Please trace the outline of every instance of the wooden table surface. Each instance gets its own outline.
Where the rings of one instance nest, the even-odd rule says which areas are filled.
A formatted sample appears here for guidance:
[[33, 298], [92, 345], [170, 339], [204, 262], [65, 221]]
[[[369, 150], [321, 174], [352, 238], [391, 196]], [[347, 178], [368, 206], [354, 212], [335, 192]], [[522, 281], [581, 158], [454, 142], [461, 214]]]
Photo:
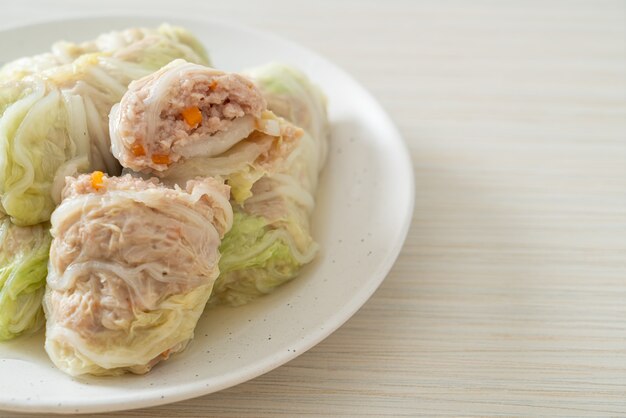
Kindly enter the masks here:
[[92, 11], [167, 12], [220, 17], [274, 32], [318, 51], [349, 71], [381, 101], [407, 140], [415, 167], [416, 202], [413, 222], [404, 249], [392, 271], [372, 299], [344, 326], [315, 348], [268, 374], [228, 390], [181, 403], [105, 416], [189, 417], [193, 416], [262, 417], [314, 415], [391, 416], [454, 415], [626, 416], [626, 3], [622, 1], [504, 1], [325, 1], [217, 2], [111, 1], [86, 4], [77, 0], [50, 3], [31, 1], [4, 3], [0, 24]]

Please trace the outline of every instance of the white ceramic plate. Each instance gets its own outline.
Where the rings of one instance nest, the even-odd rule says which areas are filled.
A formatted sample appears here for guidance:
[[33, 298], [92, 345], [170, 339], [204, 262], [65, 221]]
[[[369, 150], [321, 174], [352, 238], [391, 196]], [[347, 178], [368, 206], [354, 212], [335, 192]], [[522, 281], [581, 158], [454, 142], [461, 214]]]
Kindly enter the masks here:
[[274, 369], [306, 351], [338, 328], [362, 306], [383, 280], [399, 253], [410, 223], [414, 197], [413, 174], [407, 149], [392, 122], [372, 97], [346, 73], [314, 53], [275, 36], [217, 21], [195, 21], [166, 18], [97, 17], [43, 23], [0, 31], [0, 63], [48, 50], [52, 41], [63, 39], [78, 41], [92, 38], [102, 32], [136, 26], [156, 26], [164, 21], [183, 26], [192, 31], [206, 46], [216, 67], [228, 70], [238, 70], [263, 64], [270, 60], [284, 62], [301, 68], [327, 92], [332, 126], [331, 149], [318, 194], [318, 205], [313, 219], [314, 233], [322, 248], [320, 256], [301, 276], [271, 295], [239, 308], [219, 308], [206, 311], [196, 330], [196, 336], [185, 352], [158, 366], [147, 375], [110, 378], [72, 378], [55, 369], [44, 351], [42, 334], [0, 345], [0, 409], [59, 413], [98, 412], [145, 407], [183, 400], [217, 391], [248, 380]]

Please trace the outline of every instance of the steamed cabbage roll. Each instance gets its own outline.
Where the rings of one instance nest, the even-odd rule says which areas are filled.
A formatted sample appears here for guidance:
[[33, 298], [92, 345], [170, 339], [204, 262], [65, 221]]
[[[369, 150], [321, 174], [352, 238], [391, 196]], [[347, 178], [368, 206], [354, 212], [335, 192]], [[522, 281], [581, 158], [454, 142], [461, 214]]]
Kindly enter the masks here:
[[157, 29], [134, 29], [102, 35], [94, 41], [77, 44], [65, 42], [55, 44], [49, 53], [8, 63], [0, 72], [0, 212], [7, 214], [16, 225], [33, 225], [48, 220], [59, 198], [65, 176], [96, 169], [115, 175], [121, 171], [119, 164], [111, 154], [107, 119], [111, 106], [120, 100], [130, 82], [153, 72], [176, 58], [208, 65], [207, 55], [196, 39], [184, 30], [164, 25]]
[[270, 112], [260, 91], [249, 79], [235, 73], [227, 73], [177, 59], [153, 74], [131, 83], [121, 102], [112, 108], [110, 116], [110, 131], [113, 153], [123, 166], [137, 172], [158, 176], [171, 183], [180, 183], [196, 176], [220, 176], [228, 180], [234, 200], [240, 204], [251, 196], [251, 186], [264, 175], [276, 169], [296, 145], [302, 134], [301, 130]]
[[[203, 46], [192, 34], [182, 28], [162, 23], [157, 29], [133, 28], [101, 34], [96, 39], [78, 43], [63, 41], [56, 42], [51, 46], [51, 51], [33, 56], [20, 58], [6, 64], [0, 68], [0, 80], [5, 81], [12, 79], [19, 80], [29, 75], [45, 73], [52, 75], [56, 73], [53, 67], [58, 67], [72, 63], [83, 56], [91, 57], [98, 56], [122, 56], [123, 61], [129, 63], [138, 63], [144, 66], [159, 68], [166, 57], [187, 57], [208, 63], [209, 59]], [[57, 76], [63, 77], [63, 72], [69, 69], [62, 70]]]
[[68, 177], [63, 200], [51, 217], [52, 242], [44, 305], [46, 316], [46, 350], [56, 366], [70, 375], [90, 374], [101, 375], [120, 374], [125, 372], [146, 373], [158, 362], [183, 349], [193, 336], [194, 329], [219, 273], [218, 265], [220, 240], [231, 227], [233, 215], [229, 199], [229, 188], [220, 181], [210, 178], [200, 178], [188, 181], [184, 189], [165, 187], [155, 178], [148, 180], [126, 176], [108, 177], [99, 172], [74, 178]]
[[281, 168], [264, 176], [251, 187], [251, 195], [242, 206], [235, 206], [235, 219], [233, 228], [222, 241], [220, 266], [221, 274], [215, 286], [211, 301], [240, 305], [256, 297], [270, 292], [280, 285], [297, 276], [302, 266], [312, 261], [319, 248], [311, 235], [309, 219], [315, 205], [315, 195], [319, 174], [325, 162], [328, 144], [329, 126], [326, 110], [326, 99], [319, 89], [310, 82], [304, 74], [290, 67], [277, 64], [271, 64], [248, 72], [262, 92], [271, 111], [304, 129], [304, 134]]
[[48, 253], [51, 239], [48, 224], [42, 224], [34, 226], [22, 227], [12, 224], [9, 218], [5, 217], [0, 220], [0, 340], [7, 340], [22, 334], [38, 330], [43, 323], [43, 314], [41, 303], [44, 291], [47, 269]]

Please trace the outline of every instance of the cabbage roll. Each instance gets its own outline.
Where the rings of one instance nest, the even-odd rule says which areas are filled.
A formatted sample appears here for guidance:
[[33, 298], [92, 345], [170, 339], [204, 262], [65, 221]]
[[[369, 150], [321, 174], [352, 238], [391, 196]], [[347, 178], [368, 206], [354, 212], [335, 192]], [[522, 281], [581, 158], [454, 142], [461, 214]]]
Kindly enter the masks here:
[[[121, 56], [125, 63], [138, 63], [143, 67], [160, 68], [168, 57], [188, 57], [187, 59], [208, 63], [209, 58], [203, 46], [193, 35], [183, 28], [162, 24], [157, 29], [139, 28], [133, 28], [101, 34], [96, 39], [78, 43], [63, 41], [56, 42], [51, 46], [51, 51], [33, 56], [21, 58], [8, 63], [0, 68], [0, 80], [4, 81], [13, 80], [19, 80], [29, 75], [47, 72], [50, 76], [60, 69], [53, 70], [54, 68], [70, 64], [82, 56], [92, 57], [97, 56]], [[60, 71], [57, 77], [62, 76], [63, 72], [72, 71], [68, 66]]]
[[77, 44], [65, 42], [55, 44], [49, 53], [8, 63], [0, 72], [0, 212], [7, 214], [16, 225], [32, 225], [49, 220], [50, 215], [59, 199], [65, 176], [80, 172], [100, 170], [116, 176], [122, 169], [111, 153], [107, 118], [112, 105], [120, 100], [130, 82], [153, 72], [176, 58], [208, 65], [207, 55], [196, 39], [184, 30], [165, 25], [157, 29], [134, 29], [102, 35], [94, 41]]
[[170, 183], [180, 183], [196, 176], [220, 176], [228, 180], [234, 200], [240, 204], [251, 196], [250, 188], [262, 176], [278, 167], [295, 146], [303, 132], [268, 110], [262, 94], [250, 80], [238, 74], [228, 73], [177, 59], [153, 74], [131, 83], [121, 102], [112, 108], [110, 116], [110, 131], [113, 153], [123, 166], [136, 172], [158, 176]]
[[222, 257], [220, 261], [221, 275], [216, 283], [212, 298], [213, 303], [221, 302], [236, 305], [246, 303], [256, 297], [270, 292], [280, 285], [297, 276], [302, 266], [312, 261], [319, 248], [311, 235], [309, 219], [315, 205], [315, 195], [319, 174], [325, 162], [328, 144], [329, 127], [326, 110], [326, 99], [319, 89], [310, 82], [305, 75], [292, 68], [277, 64], [271, 64], [248, 72], [260, 89], [271, 111], [304, 129], [304, 134], [281, 168], [264, 176], [251, 187], [252, 196], [241, 206], [235, 206], [235, 221], [232, 229], [225, 237], [221, 247]]
[[209, 297], [215, 280], [218, 276], [219, 247], [221, 238], [231, 227], [233, 218], [228, 186], [213, 178], [199, 178], [187, 181], [185, 189], [166, 187], [155, 178], [148, 180], [126, 176], [108, 177], [99, 172], [74, 178], [68, 177], [63, 200], [51, 216], [52, 240], [44, 305], [47, 323], [45, 348], [55, 365], [63, 371], [72, 375], [90, 374], [113, 375], [127, 372], [146, 373], [157, 363], [182, 350], [193, 336], [194, 329]]
[[9, 218], [5, 217], [0, 220], [0, 340], [7, 340], [22, 334], [28, 333], [38, 330], [43, 323], [43, 314], [41, 303], [44, 291], [47, 269], [48, 253], [51, 239], [48, 224], [41, 224], [33, 226], [22, 227], [12, 224]]

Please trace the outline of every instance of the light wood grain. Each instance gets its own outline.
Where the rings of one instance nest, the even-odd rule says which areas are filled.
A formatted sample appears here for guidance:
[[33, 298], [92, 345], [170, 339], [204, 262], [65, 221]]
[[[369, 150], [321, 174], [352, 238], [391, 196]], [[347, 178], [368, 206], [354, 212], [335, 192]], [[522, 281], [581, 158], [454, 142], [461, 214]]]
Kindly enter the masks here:
[[[418, 1], [214, 2], [187, 1], [184, 9], [215, 17], [222, 17], [272, 31], [317, 50], [349, 71], [381, 100], [407, 140], [415, 166], [417, 197], [414, 218], [405, 247], [392, 271], [377, 293], [348, 323], [321, 344], [286, 365], [248, 383], [201, 398], [162, 407], [105, 415], [175, 417], [208, 416], [356, 416], [475, 415], [626, 416], [626, 3], [622, 1], [442, 2]], [[77, 0], [53, 7], [36, 0], [11, 5], [0, 20], [19, 21], [89, 9], [93, 11], [172, 11], [179, 5], [144, 1], [130, 5], [118, 0], [86, 6]]]

